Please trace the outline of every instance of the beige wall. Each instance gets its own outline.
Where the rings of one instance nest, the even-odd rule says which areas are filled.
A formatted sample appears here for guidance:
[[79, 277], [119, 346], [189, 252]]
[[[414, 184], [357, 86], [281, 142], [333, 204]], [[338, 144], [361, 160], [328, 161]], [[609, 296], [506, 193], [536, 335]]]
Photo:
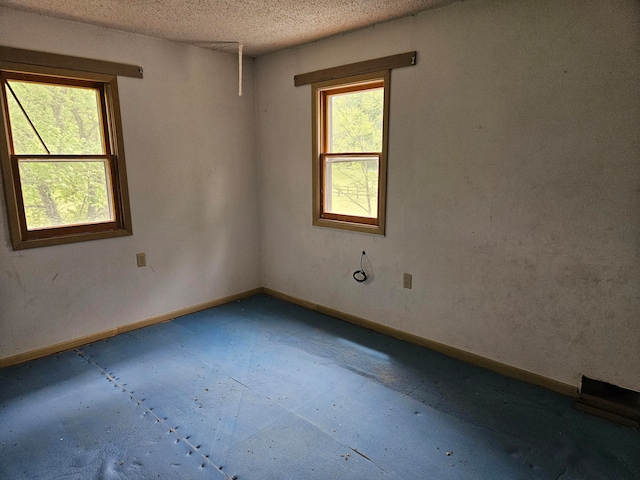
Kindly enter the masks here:
[[[253, 60], [245, 60], [246, 78], [243, 98], [237, 96], [237, 57], [230, 55], [145, 37], [8, 10], [0, 9], [0, 45], [141, 65], [144, 69], [144, 79], [119, 78], [119, 84], [134, 236], [19, 251], [11, 250], [4, 202], [0, 206], [0, 358], [6, 357], [163, 314], [261, 286], [255, 150]], [[137, 269], [135, 253], [146, 251], [149, 267]]]
[[[636, 1], [508, 1], [479, 0], [466, 2], [257, 59], [257, 120], [263, 279], [266, 287], [468, 351], [575, 386], [583, 374], [640, 391], [640, 4]], [[300, 73], [417, 49], [418, 65], [392, 71], [387, 236], [381, 237], [311, 226], [311, 135], [310, 86], [294, 87], [293, 76]], [[351, 278], [365, 249], [372, 280], [360, 285]], [[413, 290], [402, 289], [402, 272], [413, 274]]]

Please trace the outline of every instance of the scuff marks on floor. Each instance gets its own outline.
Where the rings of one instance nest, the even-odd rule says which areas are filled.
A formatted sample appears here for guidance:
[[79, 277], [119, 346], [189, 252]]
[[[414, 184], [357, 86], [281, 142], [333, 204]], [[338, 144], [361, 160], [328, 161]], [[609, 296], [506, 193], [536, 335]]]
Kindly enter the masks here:
[[368, 480], [402, 478], [462, 479], [637, 478], [640, 471], [640, 445], [636, 432], [572, 410], [570, 399], [307, 310], [261, 295], [88, 345], [56, 356], [0, 370], [0, 478], [22, 479], [89, 478], [132, 480], [151, 478], [213, 480], [315, 479], [342, 478]]

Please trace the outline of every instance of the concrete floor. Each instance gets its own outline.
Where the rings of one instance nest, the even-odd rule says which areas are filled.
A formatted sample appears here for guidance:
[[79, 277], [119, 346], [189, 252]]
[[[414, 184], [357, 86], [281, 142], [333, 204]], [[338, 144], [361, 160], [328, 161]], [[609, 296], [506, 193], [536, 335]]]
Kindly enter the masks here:
[[453, 360], [441, 355], [266, 296], [260, 295], [22, 365], [0, 370], [0, 479], [271, 479], [636, 479], [640, 478], [640, 433], [571, 409], [572, 399]]

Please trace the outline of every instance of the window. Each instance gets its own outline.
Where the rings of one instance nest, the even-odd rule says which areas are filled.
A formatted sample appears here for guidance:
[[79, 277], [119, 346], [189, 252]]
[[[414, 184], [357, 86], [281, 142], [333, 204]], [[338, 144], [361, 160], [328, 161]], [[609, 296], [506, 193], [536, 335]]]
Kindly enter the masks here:
[[294, 86], [312, 85], [313, 159], [313, 225], [385, 235], [387, 159], [387, 145], [389, 126], [390, 69], [416, 65], [417, 52], [413, 51], [310, 72], [294, 76]]
[[384, 234], [385, 197], [386, 187], [386, 142], [387, 136], [389, 71], [383, 71], [322, 82], [313, 84], [314, 130], [314, 224], [338, 228]]
[[0, 62], [0, 125], [4, 133], [0, 142], [0, 157], [11, 236], [14, 249], [29, 248], [132, 234], [117, 88], [116, 75], [83, 72], [47, 67]]

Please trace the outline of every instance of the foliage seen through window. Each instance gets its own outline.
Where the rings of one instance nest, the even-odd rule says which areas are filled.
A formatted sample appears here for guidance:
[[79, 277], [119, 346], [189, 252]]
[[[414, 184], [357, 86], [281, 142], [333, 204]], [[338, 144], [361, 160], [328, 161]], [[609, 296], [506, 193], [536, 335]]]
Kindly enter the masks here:
[[[89, 155], [106, 155], [101, 106], [100, 90], [95, 88], [40, 83], [18, 80], [8, 80], [7, 98], [14, 154], [21, 156], [18, 162], [27, 228], [31, 230], [54, 227], [112, 221], [114, 216], [110, 198], [110, 178], [107, 158], [86, 158]], [[60, 155], [66, 158], [30, 158], [29, 155]]]

